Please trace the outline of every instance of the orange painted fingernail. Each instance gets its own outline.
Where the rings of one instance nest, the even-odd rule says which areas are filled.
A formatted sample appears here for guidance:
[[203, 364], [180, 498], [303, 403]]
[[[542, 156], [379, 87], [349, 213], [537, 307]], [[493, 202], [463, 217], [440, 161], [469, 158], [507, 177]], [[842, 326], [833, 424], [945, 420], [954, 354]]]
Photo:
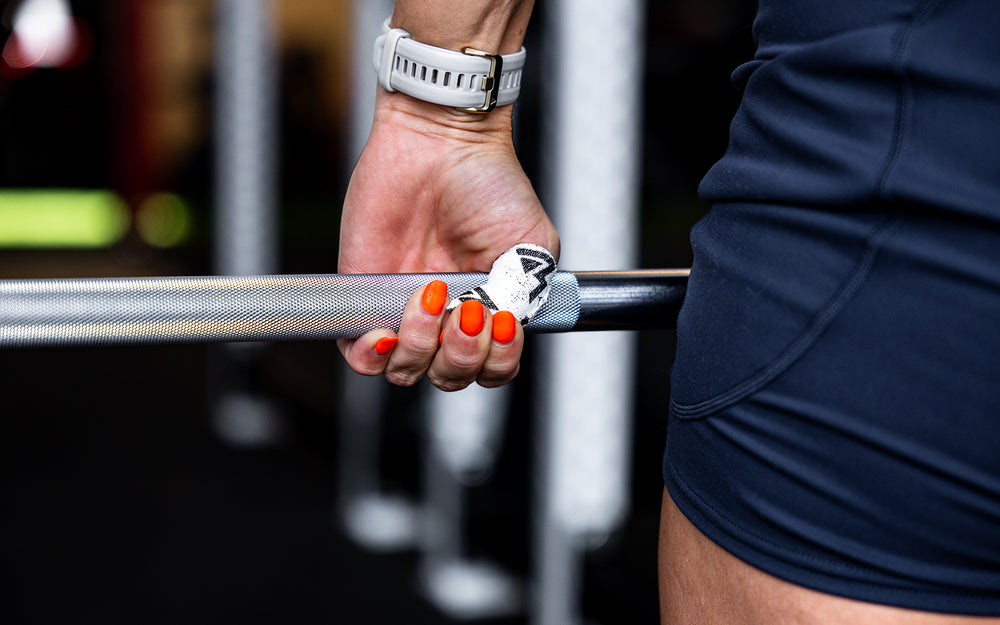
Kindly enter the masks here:
[[437, 315], [442, 312], [446, 303], [448, 295], [448, 289], [447, 284], [439, 280], [435, 280], [428, 284], [423, 293], [421, 302], [424, 310], [431, 315]]
[[399, 339], [395, 337], [383, 337], [378, 340], [375, 345], [375, 351], [380, 356], [384, 356], [391, 352], [398, 342]]
[[439, 336], [439, 345], [440, 347], [443, 343], [443, 339], [445, 331], [443, 328]]
[[460, 328], [466, 335], [472, 337], [476, 336], [483, 330], [485, 323], [485, 311], [482, 304], [476, 300], [467, 300], [461, 304], [460, 319]]
[[511, 342], [516, 336], [516, 320], [513, 314], [508, 311], [501, 311], [494, 314], [492, 331], [493, 339], [499, 343], [505, 345]]

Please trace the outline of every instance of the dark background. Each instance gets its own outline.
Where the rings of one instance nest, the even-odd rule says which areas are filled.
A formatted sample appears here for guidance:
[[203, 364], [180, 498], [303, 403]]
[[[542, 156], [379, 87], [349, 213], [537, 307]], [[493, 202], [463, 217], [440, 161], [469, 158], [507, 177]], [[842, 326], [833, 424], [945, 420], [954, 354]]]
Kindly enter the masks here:
[[[255, 391], [275, 400], [288, 416], [291, 434], [283, 444], [263, 449], [235, 449], [219, 441], [209, 424], [214, 350], [203, 346], [4, 351], [0, 358], [0, 621], [7, 623], [449, 623], [416, 590], [416, 553], [372, 555], [347, 540], [335, 521], [338, 370], [335, 346], [321, 343], [273, 344], [246, 378]], [[112, 248], [97, 250], [0, 250], [0, 278], [208, 273], [212, 144], [209, 124], [167, 165], [155, 165], [156, 142], [135, 139], [144, 126], [141, 66], [136, 68], [134, 18], [142, 1], [72, 2], [73, 11], [93, 29], [92, 54], [77, 67], [0, 73], [0, 188], [111, 188], [132, 204], [152, 189], [168, 189], [185, 197], [195, 214], [196, 228], [184, 245], [165, 250], [151, 248], [133, 235]], [[653, 0], [648, 5], [642, 191], [642, 267], [688, 266], [687, 230], [706, 208], [694, 195], [698, 179], [725, 148], [728, 120], [739, 99], [727, 76], [751, 51], [752, 3], [730, 0]], [[282, 47], [282, 271], [335, 272], [337, 212], [345, 182], [343, 110], [322, 107], [323, 59], [288, 36]], [[656, 623], [655, 551], [666, 399], [664, 384], [673, 355], [670, 331], [641, 332], [634, 429], [633, 514], [606, 545], [586, 556], [582, 602], [587, 621], [604, 623]], [[532, 432], [529, 352], [514, 403], [523, 408], [509, 426], [495, 479], [469, 492], [468, 542], [472, 551], [496, 559], [522, 575], [529, 575]], [[412, 495], [418, 493], [419, 417], [406, 411], [417, 391], [392, 391], [384, 449], [385, 488]], [[522, 104], [519, 149], [529, 175], [536, 175], [537, 106], [529, 89]], [[210, 110], [211, 78], [207, 71], [186, 77], [202, 114]]]

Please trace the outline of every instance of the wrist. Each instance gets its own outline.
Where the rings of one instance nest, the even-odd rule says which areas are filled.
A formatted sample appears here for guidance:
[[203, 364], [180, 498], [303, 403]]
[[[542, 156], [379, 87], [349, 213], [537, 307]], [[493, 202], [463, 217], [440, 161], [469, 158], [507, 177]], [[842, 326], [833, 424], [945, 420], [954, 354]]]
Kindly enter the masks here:
[[487, 115], [469, 114], [450, 107], [424, 101], [399, 92], [389, 92], [380, 87], [376, 96], [375, 128], [392, 128], [394, 132], [400, 129], [415, 132], [425, 136], [468, 143], [501, 145], [513, 150], [512, 123], [513, 105], [500, 106]]

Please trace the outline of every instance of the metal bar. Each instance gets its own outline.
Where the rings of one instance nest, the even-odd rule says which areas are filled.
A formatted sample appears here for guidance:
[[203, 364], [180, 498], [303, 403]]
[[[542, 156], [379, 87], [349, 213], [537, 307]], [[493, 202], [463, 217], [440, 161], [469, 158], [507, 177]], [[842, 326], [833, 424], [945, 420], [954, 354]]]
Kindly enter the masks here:
[[[409, 295], [435, 278], [446, 281], [453, 296], [485, 281], [486, 274], [466, 273], [462, 274], [357, 274], [14, 280], [0, 281], [0, 348], [102, 345], [128, 345], [353, 338], [375, 328], [398, 328]], [[687, 270], [555, 273], [548, 303], [526, 327], [527, 331], [542, 333], [587, 330], [633, 329], [672, 325], [685, 290]]]
[[607, 330], [664, 328], [673, 326], [685, 293], [689, 269], [677, 270], [636, 270], [625, 272], [575, 272], [579, 287], [580, 316], [573, 330]]

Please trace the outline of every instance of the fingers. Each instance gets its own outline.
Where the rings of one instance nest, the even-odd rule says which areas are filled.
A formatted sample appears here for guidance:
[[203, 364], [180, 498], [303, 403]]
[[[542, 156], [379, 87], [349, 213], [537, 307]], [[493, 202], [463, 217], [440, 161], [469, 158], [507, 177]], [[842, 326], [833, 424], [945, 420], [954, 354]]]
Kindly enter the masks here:
[[514, 379], [519, 370], [519, 361], [523, 346], [523, 330], [512, 314], [503, 310], [493, 315], [477, 301], [471, 300], [464, 303], [449, 316], [441, 336], [441, 346], [427, 372], [428, 379], [437, 387], [446, 391], [460, 390], [475, 381], [485, 387], [497, 387], [508, 383]]
[[364, 375], [377, 375], [384, 374], [391, 383], [403, 386], [410, 386], [423, 376], [438, 348], [438, 340], [448, 298], [447, 285], [440, 281], [433, 281], [423, 289], [413, 294], [405, 306], [399, 334], [386, 329], [372, 331], [355, 340], [340, 340], [338, 345], [352, 370]]
[[489, 388], [501, 386], [512, 381], [519, 371], [519, 364], [524, 342], [524, 334], [522, 326], [516, 319], [513, 314], [507, 311], [501, 311], [494, 314], [491, 333], [491, 345], [489, 353], [477, 378], [479, 385]]
[[478, 301], [470, 300], [463, 303], [450, 314], [444, 325], [440, 338], [440, 348], [427, 371], [427, 377], [434, 386], [446, 391], [455, 391], [466, 387], [475, 380], [489, 353], [491, 316], [488, 310]]
[[422, 290], [413, 294], [407, 304], [403, 314], [399, 334], [399, 341], [388, 358], [384, 374], [389, 383], [401, 386], [410, 386], [417, 382], [425, 373], [433, 360], [438, 349], [442, 324], [447, 316], [445, 309], [448, 299], [447, 285], [441, 281], [433, 281]]
[[477, 301], [466, 301], [450, 313], [444, 309], [448, 299], [447, 287], [443, 282], [435, 281], [413, 295], [406, 305], [398, 334], [388, 330], [375, 330], [354, 341], [338, 341], [347, 363], [357, 372], [366, 375], [383, 375], [391, 384], [410, 387], [426, 374], [431, 383], [445, 391], [460, 390], [475, 381], [485, 387], [496, 387], [510, 382], [517, 375], [524, 338], [523, 329], [511, 313], [504, 311], [493, 314]]

